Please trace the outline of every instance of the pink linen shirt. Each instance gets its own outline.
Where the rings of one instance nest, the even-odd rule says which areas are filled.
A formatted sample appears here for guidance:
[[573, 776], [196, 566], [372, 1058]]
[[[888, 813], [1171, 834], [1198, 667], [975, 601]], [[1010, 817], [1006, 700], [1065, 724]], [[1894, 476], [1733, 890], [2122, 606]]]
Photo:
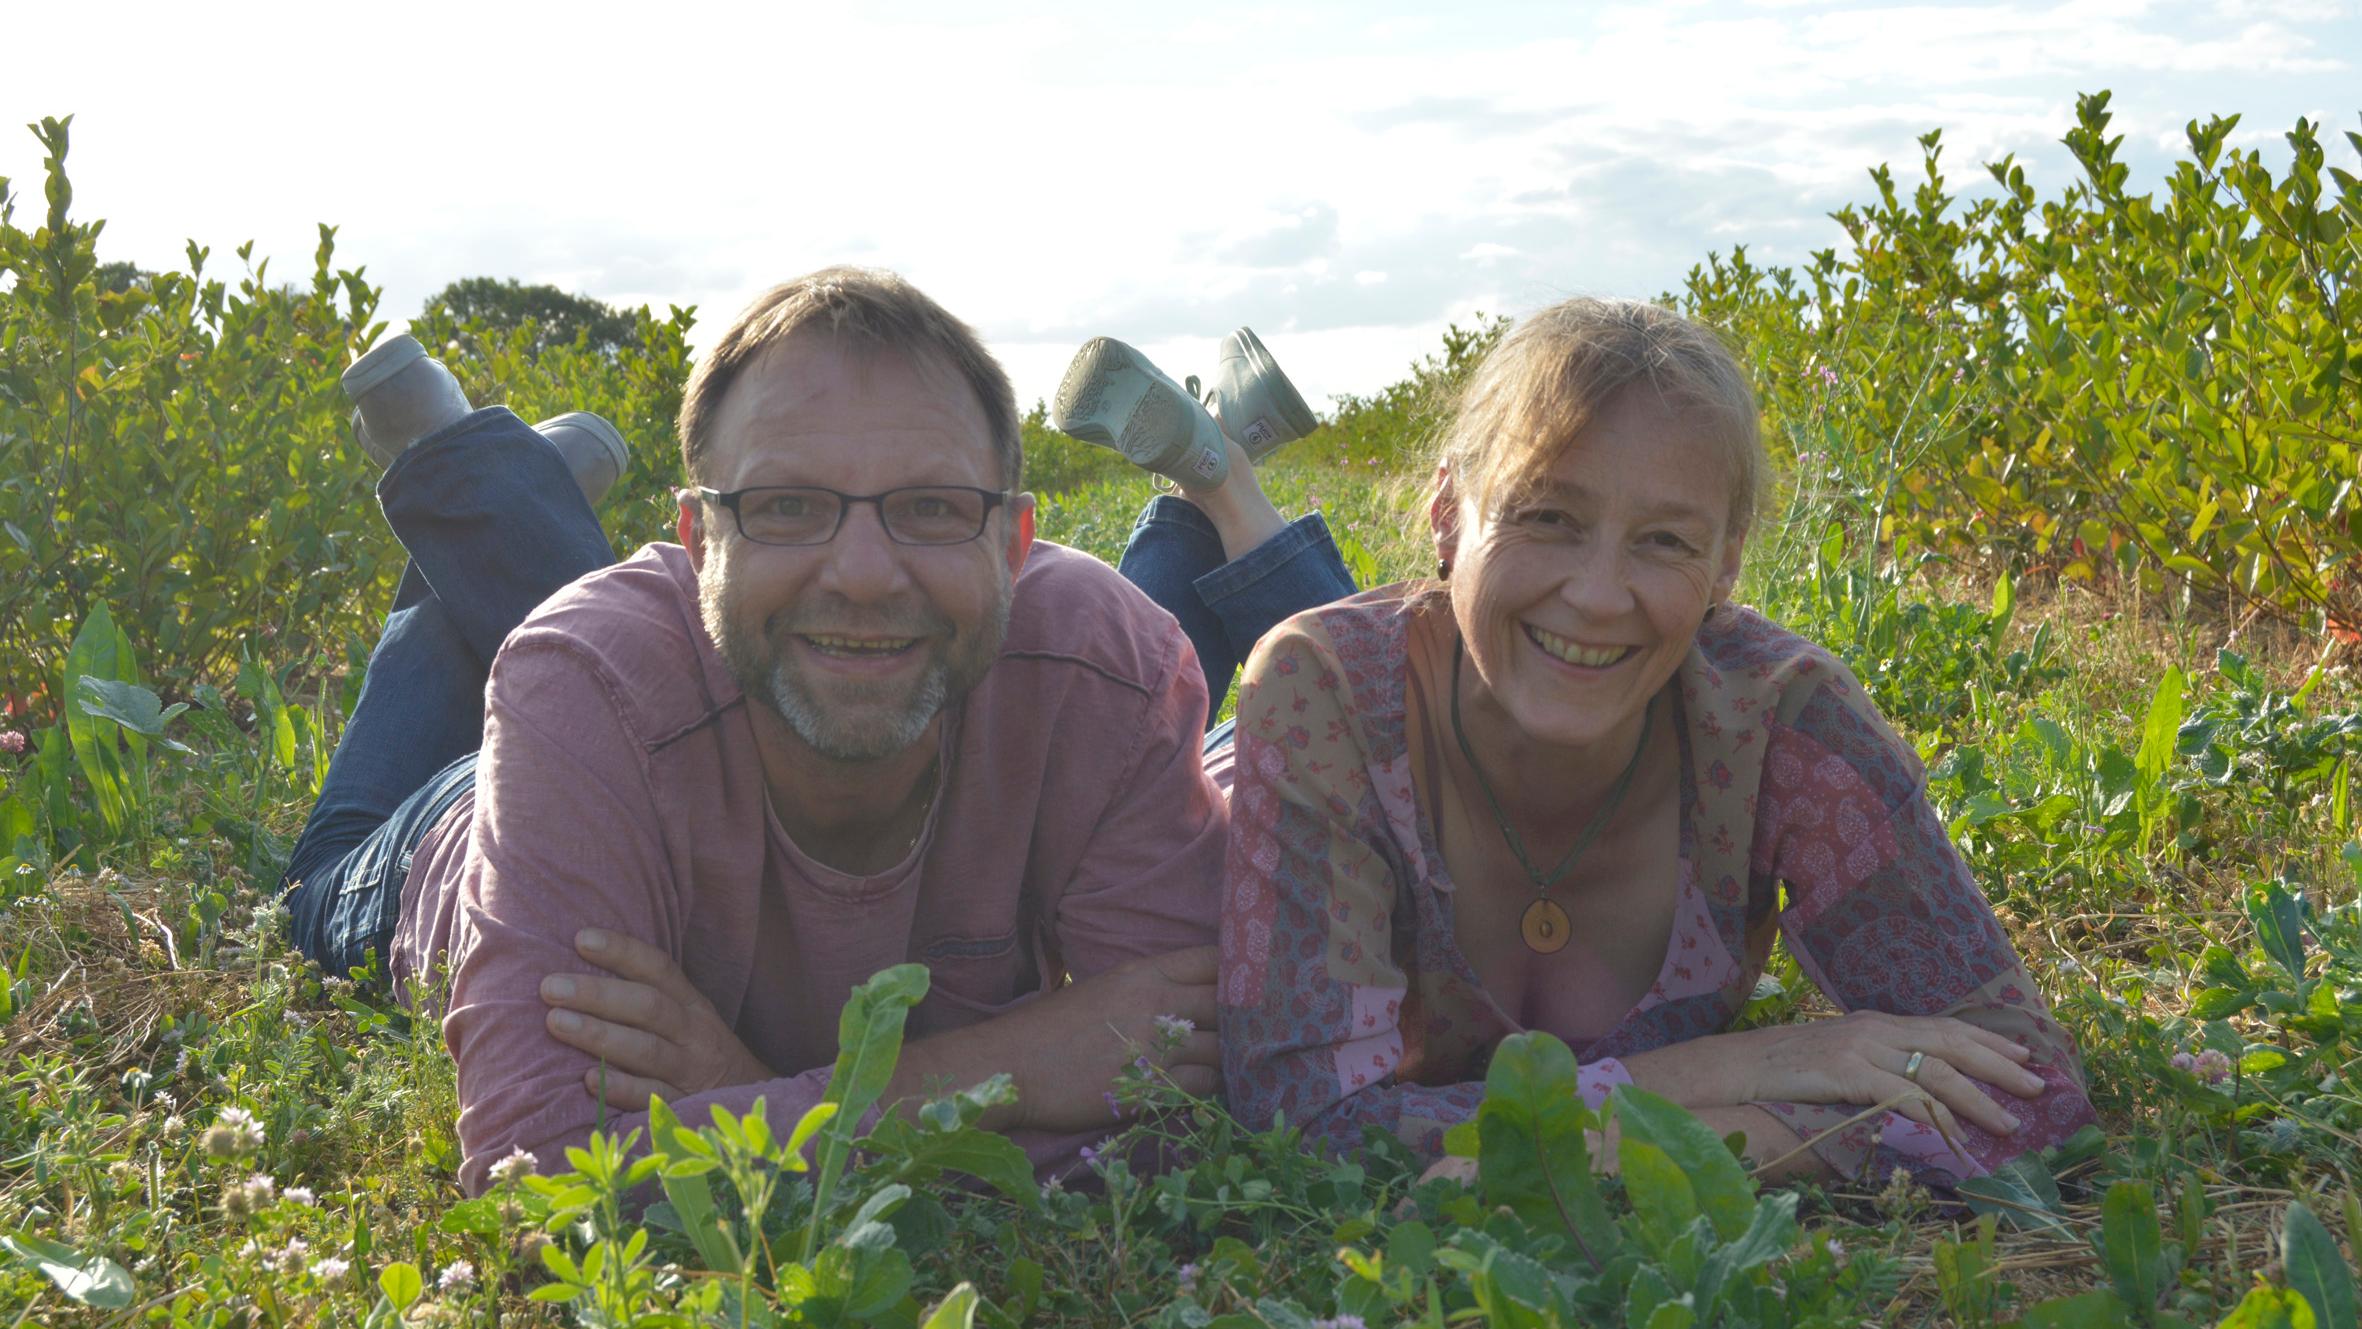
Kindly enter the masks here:
[[[443, 1030], [457, 1067], [462, 1184], [480, 1192], [491, 1163], [521, 1147], [549, 1170], [602, 1119], [582, 1080], [593, 1059], [547, 1034], [539, 984], [550, 973], [591, 972], [571, 944], [577, 929], [596, 925], [664, 948], [777, 1079], [691, 1096], [673, 1106], [685, 1120], [703, 1120], [710, 1102], [743, 1114], [759, 1096], [781, 1132], [824, 1094], [848, 991], [881, 968], [911, 960], [930, 967], [932, 988], [908, 1021], [912, 1039], [982, 1021], [1034, 995], [1132, 958], [1213, 942], [1227, 814], [1199, 756], [1206, 692], [1179, 626], [1101, 561], [1039, 541], [1017, 582], [1004, 646], [981, 683], [945, 716], [940, 786], [920, 836], [903, 862], [871, 877], [841, 874], [801, 853], [773, 814], [743, 697], [700, 622], [695, 576], [680, 546], [656, 544], [553, 595], [507, 640], [491, 670], [476, 786], [424, 837], [406, 877], [392, 965], [398, 982], [416, 986], [447, 955], [451, 982]], [[1054, 1164], [1085, 1140], [1018, 1135], [1038, 1164]], [[611, 1134], [646, 1126], [645, 1113], [606, 1115]]]

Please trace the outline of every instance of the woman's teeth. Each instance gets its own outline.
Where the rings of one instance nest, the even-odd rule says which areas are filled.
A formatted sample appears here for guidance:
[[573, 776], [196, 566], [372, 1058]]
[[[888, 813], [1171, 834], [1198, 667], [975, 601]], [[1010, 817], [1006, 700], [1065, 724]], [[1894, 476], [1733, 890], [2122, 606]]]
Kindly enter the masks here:
[[807, 634], [805, 639], [817, 649], [827, 653], [849, 655], [879, 655], [894, 654], [906, 649], [915, 642], [916, 638], [888, 639], [859, 639], [844, 637]]
[[1618, 663], [1637, 648], [1627, 646], [1587, 647], [1526, 624], [1527, 636], [1546, 652], [1564, 661], [1581, 667], [1600, 668]]

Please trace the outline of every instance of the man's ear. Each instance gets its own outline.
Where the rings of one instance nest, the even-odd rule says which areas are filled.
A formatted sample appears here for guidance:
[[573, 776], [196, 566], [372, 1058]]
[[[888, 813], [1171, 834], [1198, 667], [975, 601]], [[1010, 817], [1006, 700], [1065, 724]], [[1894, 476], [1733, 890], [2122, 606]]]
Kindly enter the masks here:
[[1029, 556], [1036, 535], [1036, 499], [1032, 493], [1021, 493], [1014, 496], [1007, 505], [1010, 514], [1008, 543], [1003, 551], [1012, 583], [1020, 573]]
[[1460, 518], [1460, 507], [1455, 485], [1448, 465], [1438, 464], [1436, 482], [1429, 507], [1431, 533], [1434, 539], [1439, 567], [1449, 565], [1456, 557]]
[[706, 554], [704, 539], [704, 504], [694, 489], [684, 487], [675, 491], [678, 508], [676, 531], [679, 541], [686, 550], [694, 571], [701, 575]]

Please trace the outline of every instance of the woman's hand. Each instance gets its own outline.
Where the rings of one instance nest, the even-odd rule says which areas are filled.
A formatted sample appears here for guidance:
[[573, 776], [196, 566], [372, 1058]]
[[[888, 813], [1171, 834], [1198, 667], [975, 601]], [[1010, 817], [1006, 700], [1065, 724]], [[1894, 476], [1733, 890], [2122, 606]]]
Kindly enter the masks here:
[[[1762, 1102], [1845, 1103], [1866, 1108], [1893, 1101], [1902, 1114], [1956, 1138], [1963, 1119], [1989, 1132], [2005, 1136], [2018, 1130], [2019, 1120], [1970, 1078], [1981, 1080], [2021, 1098], [2037, 1097], [2046, 1083], [2024, 1065], [2032, 1051], [2003, 1036], [1948, 1016], [1898, 1016], [1859, 1010], [1845, 1016], [1700, 1038], [1620, 1059], [1639, 1085], [1692, 1108]], [[1905, 1078], [1914, 1053], [1922, 1054], [1915, 1077]]]
[[576, 936], [576, 950], [586, 960], [616, 976], [560, 974], [543, 979], [540, 996], [552, 1007], [546, 1023], [552, 1036], [601, 1060], [585, 1074], [586, 1089], [614, 1110], [645, 1110], [652, 1094], [673, 1101], [702, 1091], [758, 1083], [774, 1078], [774, 1072], [753, 1055], [666, 953], [636, 939], [597, 929], [585, 929]]

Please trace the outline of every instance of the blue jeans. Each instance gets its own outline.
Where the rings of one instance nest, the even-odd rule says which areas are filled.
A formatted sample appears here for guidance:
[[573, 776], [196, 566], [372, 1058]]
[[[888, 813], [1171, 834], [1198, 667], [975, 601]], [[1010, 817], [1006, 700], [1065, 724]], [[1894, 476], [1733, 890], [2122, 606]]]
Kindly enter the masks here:
[[[297, 947], [332, 974], [345, 975], [388, 953], [413, 855], [424, 836], [474, 783], [489, 665], [505, 636], [551, 593], [614, 560], [599, 525], [555, 449], [507, 409], [495, 406], [413, 446], [390, 467], [377, 488], [382, 508], [410, 558], [350, 723], [285, 874], [291, 928]], [[1214, 707], [1225, 696], [1240, 662], [1262, 632], [1293, 613], [1351, 593], [1355, 588], [1319, 515], [1307, 515], [1244, 557], [1226, 565], [1212, 523], [1192, 504], [1161, 496], [1141, 515], [1119, 569], [1180, 621], [1198, 652]], [[1207, 736], [1208, 751], [1228, 740], [1227, 723]]]
[[474, 755], [482, 743], [484, 689], [491, 661], [507, 634], [552, 592], [614, 559], [601, 527], [556, 448], [506, 407], [481, 409], [409, 448], [386, 470], [377, 488], [381, 510], [410, 557], [357, 703], [285, 874], [293, 941], [330, 974], [341, 976], [386, 953], [397, 919], [402, 884], [420, 838], [473, 783]]
[[1263, 634], [1293, 614], [1353, 594], [1357, 588], [1320, 513], [1306, 514], [1240, 558], [1228, 561], [1212, 521], [1196, 506], [1180, 498], [1161, 495], [1151, 500], [1139, 517], [1118, 566], [1120, 572], [1177, 619], [1196, 652], [1208, 686], [1208, 727], [1228, 694], [1234, 676]]

